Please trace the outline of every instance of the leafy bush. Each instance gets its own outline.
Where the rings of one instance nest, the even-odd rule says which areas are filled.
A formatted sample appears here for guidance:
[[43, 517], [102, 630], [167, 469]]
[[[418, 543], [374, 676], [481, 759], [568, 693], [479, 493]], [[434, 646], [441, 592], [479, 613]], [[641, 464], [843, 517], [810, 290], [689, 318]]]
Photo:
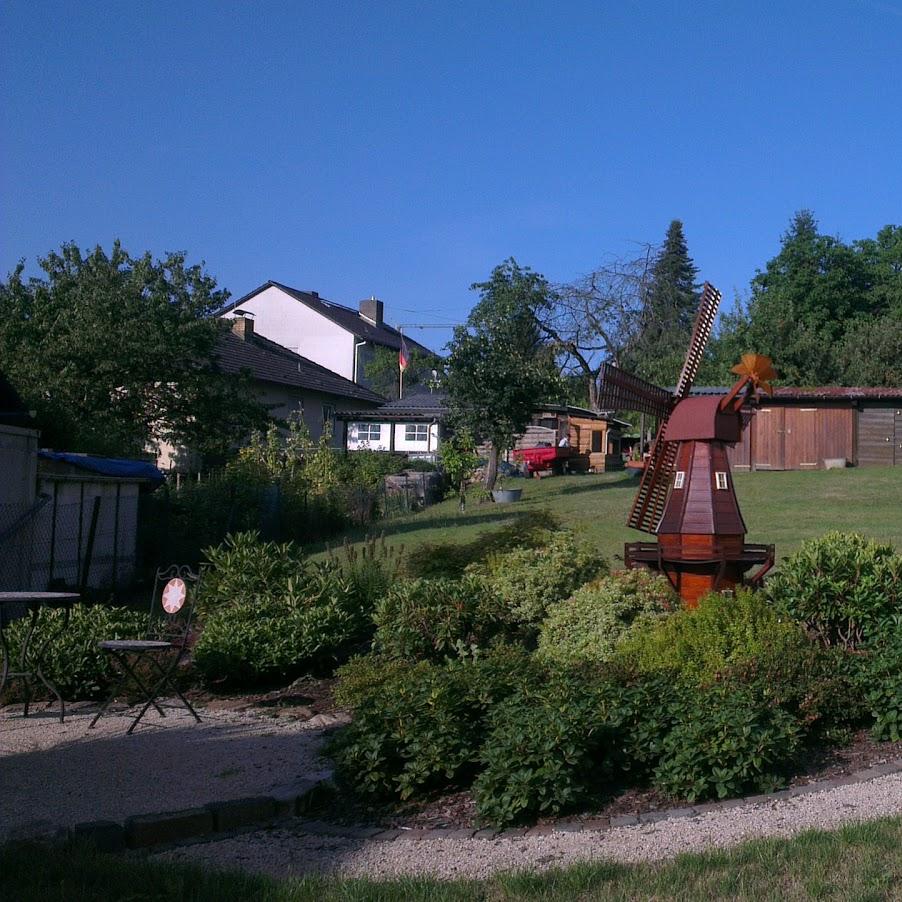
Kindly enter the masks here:
[[245, 532], [227, 536], [221, 545], [204, 549], [207, 565], [198, 589], [197, 606], [200, 614], [228, 606], [240, 606], [249, 600], [262, 595], [278, 596], [285, 592], [289, 581], [304, 573], [305, 566], [302, 555], [292, 543], [279, 544], [262, 540], [258, 532]]
[[[47, 640], [43, 657], [43, 671], [57, 687], [65, 699], [85, 699], [102, 697], [115, 682], [116, 674], [108, 656], [99, 650], [98, 643], [105, 640], [144, 638], [148, 624], [147, 614], [121, 607], [76, 604], [72, 607], [68, 624], [64, 629], [64, 611], [60, 609], [48, 609], [41, 613], [41, 640]], [[26, 617], [10, 624], [6, 630], [12, 662], [16, 662], [31, 618]]]
[[855, 648], [864, 642], [878, 640], [882, 633], [896, 626], [902, 606], [902, 556], [896, 555], [891, 545], [880, 543], [861, 535], [832, 532], [820, 538], [804, 543], [799, 551], [782, 562], [778, 571], [767, 583], [767, 595], [802, 623], [824, 644]]
[[800, 746], [802, 733], [796, 718], [749, 691], [740, 691], [733, 687], [716, 686], [697, 693], [686, 693], [674, 727], [664, 739], [661, 760], [654, 772], [655, 785], [665, 793], [691, 802], [712, 797], [723, 798], [751, 791], [762, 792], [775, 788], [780, 783], [780, 772], [789, 765]]
[[619, 639], [639, 616], [655, 617], [671, 611], [679, 601], [666, 577], [645, 570], [637, 569], [612, 573], [580, 588], [569, 598], [550, 607], [539, 632], [538, 651], [544, 659], [562, 664], [577, 664], [583, 662], [604, 662], [610, 658]]
[[862, 675], [865, 698], [870, 714], [873, 719], [872, 734], [877, 740], [902, 741], [902, 643], [896, 642], [871, 654], [862, 667]]
[[668, 671], [681, 679], [696, 684], [711, 681], [719, 673], [730, 667], [755, 659], [765, 651], [789, 654], [806, 643], [800, 626], [769, 603], [761, 593], [741, 589], [734, 595], [710, 594], [700, 599], [697, 609], [680, 609], [663, 620], [639, 618], [618, 645], [615, 656], [622, 664], [642, 672]]
[[408, 555], [405, 567], [406, 574], [411, 577], [439, 577], [460, 578], [468, 565], [478, 563], [490, 555], [524, 547], [538, 547], [547, 543], [559, 524], [554, 515], [544, 509], [517, 514], [513, 521], [497, 529], [482, 532], [470, 543], [425, 543], [412, 550]]
[[210, 609], [194, 653], [194, 662], [208, 683], [219, 688], [246, 686], [278, 679], [288, 679], [303, 671], [335, 663], [346, 651], [365, 637], [369, 629], [369, 600], [357, 594], [353, 581], [329, 564], [307, 565], [283, 584], [263, 590], [238, 602]]
[[574, 591], [589, 581], [607, 572], [607, 565], [600, 553], [589, 544], [577, 539], [569, 530], [552, 533], [546, 544], [535, 547], [522, 547], [509, 552], [491, 554], [483, 563], [471, 567], [470, 572], [483, 576], [490, 590], [498, 595], [515, 622], [537, 626], [544, 617], [549, 606], [568, 598]]
[[403, 546], [399, 549], [392, 546], [387, 546], [384, 535], [379, 538], [369, 537], [357, 547], [345, 541], [340, 551], [335, 551], [327, 548], [329, 563], [347, 576], [352, 583], [357, 594], [363, 599], [370, 599], [373, 604], [385, 595], [389, 589], [399, 578], [402, 565]]
[[394, 797], [407, 798], [414, 794], [458, 784], [466, 785], [478, 766], [478, 752], [485, 738], [487, 713], [520, 685], [541, 683], [542, 676], [524, 650], [504, 645], [476, 658], [452, 661], [441, 665], [428, 662], [411, 663], [383, 658], [356, 658], [341, 669], [337, 698], [354, 709], [354, 721], [334, 740], [330, 752], [336, 761], [341, 776], [363, 794], [383, 798]]
[[486, 645], [499, 631], [502, 623], [501, 608], [486, 592], [480, 581], [471, 576], [456, 580], [440, 578], [431, 580], [421, 579], [398, 583], [377, 606], [373, 617], [376, 627], [374, 646], [377, 650], [390, 656], [413, 659], [440, 659], [450, 655], [471, 653], [474, 648]]

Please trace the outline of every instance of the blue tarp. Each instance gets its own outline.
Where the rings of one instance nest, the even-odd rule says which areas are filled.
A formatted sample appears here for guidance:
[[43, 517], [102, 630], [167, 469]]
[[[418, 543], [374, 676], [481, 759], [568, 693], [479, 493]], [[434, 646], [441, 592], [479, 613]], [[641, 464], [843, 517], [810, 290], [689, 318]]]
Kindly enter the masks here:
[[145, 461], [109, 458], [64, 452], [55, 452], [41, 449], [38, 453], [39, 458], [63, 462], [81, 469], [99, 474], [108, 477], [114, 477], [137, 480], [149, 480], [161, 484], [165, 478], [162, 472], [153, 464]]

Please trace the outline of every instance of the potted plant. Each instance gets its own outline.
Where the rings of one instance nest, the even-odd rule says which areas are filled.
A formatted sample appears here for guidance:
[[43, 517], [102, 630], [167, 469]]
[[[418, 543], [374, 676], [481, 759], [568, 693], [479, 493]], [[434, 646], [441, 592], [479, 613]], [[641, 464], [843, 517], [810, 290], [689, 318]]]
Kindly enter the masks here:
[[520, 500], [522, 496], [523, 488], [508, 489], [504, 487], [504, 481], [505, 475], [502, 469], [500, 471], [495, 486], [491, 492], [492, 498], [495, 503], [512, 503]]

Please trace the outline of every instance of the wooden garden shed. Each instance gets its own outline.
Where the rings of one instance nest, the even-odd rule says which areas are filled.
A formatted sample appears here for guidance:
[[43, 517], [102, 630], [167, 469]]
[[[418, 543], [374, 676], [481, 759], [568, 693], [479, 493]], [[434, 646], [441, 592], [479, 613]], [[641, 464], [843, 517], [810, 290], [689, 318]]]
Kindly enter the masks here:
[[[739, 444], [730, 450], [731, 467], [741, 470], [792, 470], [823, 469], [829, 460], [844, 461], [851, 466], [902, 466], [902, 388], [862, 388], [828, 387], [801, 389], [787, 387], [776, 389], [773, 397], [764, 396]], [[701, 389], [699, 393], [719, 393], [721, 389]]]
[[525, 432], [518, 437], [514, 450], [522, 450], [544, 445], [557, 446], [563, 438], [574, 453], [574, 458], [570, 462], [571, 469], [581, 469], [599, 473], [622, 468], [621, 439], [623, 431], [630, 428], [629, 424], [607, 415], [577, 406], [548, 405], [536, 410]]

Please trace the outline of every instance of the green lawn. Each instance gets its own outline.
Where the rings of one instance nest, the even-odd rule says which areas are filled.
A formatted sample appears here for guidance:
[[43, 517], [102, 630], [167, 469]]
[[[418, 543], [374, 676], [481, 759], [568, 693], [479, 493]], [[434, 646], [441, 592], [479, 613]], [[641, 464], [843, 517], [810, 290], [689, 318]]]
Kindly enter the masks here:
[[745, 900], [902, 900], [902, 817], [845, 827], [837, 832], [807, 832], [789, 840], [759, 840], [731, 850], [689, 855], [658, 865], [585, 864], [541, 875], [503, 874], [483, 882], [459, 881], [444, 883], [423, 879], [378, 882], [324, 878], [278, 880], [237, 872], [202, 871], [199, 867], [99, 854], [83, 849], [46, 849], [35, 846], [0, 848], [0, 898], [17, 902], [112, 902], [146, 900], [181, 900], [187, 902], [362, 902], [367, 899], [382, 902], [444, 902], [522, 900], [569, 902], [576, 900]]
[[[902, 468], [844, 469], [846, 470], [736, 474], [736, 490], [749, 531], [748, 541], [776, 543], [778, 558], [796, 550], [802, 541], [834, 529], [857, 531], [891, 543], [902, 551]], [[471, 502], [465, 514], [458, 513], [456, 500], [446, 501], [418, 514], [376, 524], [392, 544], [402, 544], [409, 549], [425, 542], [469, 542], [480, 532], [503, 524], [524, 511], [546, 509], [553, 512], [566, 525], [598, 544], [609, 558], [622, 554], [624, 542], [641, 538], [641, 534], [624, 526], [638, 483], [621, 472], [611, 474], [558, 477], [541, 480], [510, 480], [508, 484], [524, 487], [523, 501], [510, 505]]]

